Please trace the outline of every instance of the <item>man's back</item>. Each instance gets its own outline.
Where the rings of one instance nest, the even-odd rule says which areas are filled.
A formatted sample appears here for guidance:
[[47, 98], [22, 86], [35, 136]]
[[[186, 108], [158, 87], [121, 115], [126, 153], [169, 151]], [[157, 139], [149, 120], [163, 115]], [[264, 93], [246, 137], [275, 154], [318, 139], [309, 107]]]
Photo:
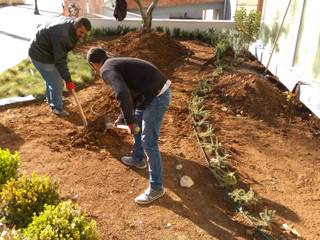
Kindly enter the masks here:
[[142, 93], [147, 96], [149, 95], [152, 96], [157, 95], [157, 91], [163, 86], [167, 79], [167, 77], [162, 74], [153, 64], [147, 61], [141, 59], [128, 57], [120, 57], [116, 58], [111, 58], [107, 60], [101, 68], [101, 72], [102, 78], [112, 85], [112, 81], [119, 81], [119, 74], [129, 89], [137, 93]]
[[168, 79], [151, 63], [138, 58], [120, 57], [116, 58], [107, 59], [100, 70], [101, 76], [104, 81], [111, 86], [122, 109], [125, 118], [127, 122], [134, 122], [132, 114], [134, 109], [144, 110], [159, 93]]
[[66, 57], [68, 52], [74, 47], [77, 41], [76, 35], [73, 30], [73, 19], [66, 17], [60, 16], [62, 17], [55, 18], [51, 21], [41, 26], [37, 32], [35, 37], [30, 46], [29, 51], [29, 56], [33, 59], [40, 62], [45, 63], [51, 63], [53, 64], [57, 63]]

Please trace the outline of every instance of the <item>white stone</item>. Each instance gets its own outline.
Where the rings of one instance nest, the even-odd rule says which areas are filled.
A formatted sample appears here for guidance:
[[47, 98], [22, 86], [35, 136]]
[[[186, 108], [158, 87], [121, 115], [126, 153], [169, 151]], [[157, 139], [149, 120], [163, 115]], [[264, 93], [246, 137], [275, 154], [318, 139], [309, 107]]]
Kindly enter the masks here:
[[188, 176], [184, 175], [186, 176], [181, 177], [180, 181], [180, 185], [183, 187], [189, 188], [194, 185], [194, 183], [192, 179]]
[[178, 164], [177, 166], [176, 164], [176, 170], [181, 170], [183, 168], [182, 164]]

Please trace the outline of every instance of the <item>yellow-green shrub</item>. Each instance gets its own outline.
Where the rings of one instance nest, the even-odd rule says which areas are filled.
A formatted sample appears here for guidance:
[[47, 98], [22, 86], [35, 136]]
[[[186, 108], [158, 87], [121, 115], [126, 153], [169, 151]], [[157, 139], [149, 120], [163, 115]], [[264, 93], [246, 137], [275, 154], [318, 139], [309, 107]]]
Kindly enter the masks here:
[[1, 219], [0, 222], [0, 239], [3, 240], [24, 240], [24, 238], [21, 232], [21, 230], [17, 230], [13, 228], [13, 229], [8, 228], [4, 222], [3, 223], [3, 219]]
[[20, 158], [17, 152], [16, 152], [13, 154], [12, 155], [8, 149], [4, 150], [3, 151], [0, 147], [0, 185], [4, 184], [5, 183], [11, 178], [16, 177], [17, 170], [20, 164]]
[[96, 225], [95, 221], [87, 218], [86, 213], [81, 211], [78, 205], [73, 204], [70, 200], [65, 202], [62, 202], [56, 206], [52, 206], [46, 205], [44, 211], [39, 216], [35, 216], [31, 224], [25, 229], [24, 234], [27, 239], [48, 240], [46, 239], [65, 240], [63, 239], [70, 240], [70, 239], [77, 240], [96, 240], [100, 239], [96, 230]]
[[17, 228], [26, 227], [32, 220], [33, 214], [39, 214], [44, 208], [44, 204], [57, 204], [59, 201], [58, 187], [57, 184], [52, 182], [49, 177], [45, 177], [41, 178], [36, 174], [32, 174], [32, 176], [22, 176], [17, 179], [11, 179], [4, 185], [0, 194], [1, 204], [1, 213], [5, 218], [9, 224], [13, 224], [17, 226]]

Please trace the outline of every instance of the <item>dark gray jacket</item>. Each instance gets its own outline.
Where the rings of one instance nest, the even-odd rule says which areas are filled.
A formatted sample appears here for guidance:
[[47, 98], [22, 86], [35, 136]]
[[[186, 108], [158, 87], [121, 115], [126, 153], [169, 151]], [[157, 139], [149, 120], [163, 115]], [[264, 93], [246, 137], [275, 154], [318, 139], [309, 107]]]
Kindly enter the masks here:
[[55, 64], [62, 78], [67, 82], [71, 81], [71, 76], [67, 64], [67, 58], [68, 52], [74, 48], [77, 42], [77, 39], [74, 26], [74, 21], [72, 18], [66, 17], [61, 16], [53, 19], [52, 21], [40, 27], [37, 32], [35, 37], [30, 46], [29, 50], [29, 54], [30, 58], [34, 60], [42, 63]]
[[167, 77], [162, 74], [153, 64], [147, 61], [136, 58], [126, 57], [109, 58], [100, 69], [100, 73], [103, 80], [110, 85], [114, 92], [117, 100], [119, 101], [123, 116], [127, 124], [135, 123], [134, 110], [136, 109], [143, 110], [148, 107], [152, 100], [156, 98], [162, 88], [167, 81]]

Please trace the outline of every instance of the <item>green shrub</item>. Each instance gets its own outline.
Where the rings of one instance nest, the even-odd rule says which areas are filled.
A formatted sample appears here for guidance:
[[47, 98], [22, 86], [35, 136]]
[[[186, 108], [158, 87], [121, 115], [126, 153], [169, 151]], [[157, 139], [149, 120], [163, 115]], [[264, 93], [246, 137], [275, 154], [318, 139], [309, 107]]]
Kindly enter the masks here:
[[247, 13], [245, 8], [240, 8], [240, 10], [237, 10], [235, 14], [235, 22], [236, 30], [241, 33], [241, 34], [245, 41], [249, 43], [255, 40], [259, 31], [261, 17], [259, 12], [253, 10], [249, 12], [251, 13]]
[[162, 26], [157, 26], [156, 29], [157, 32], [164, 32], [164, 30]]
[[231, 47], [230, 42], [226, 39], [221, 39], [223, 40], [219, 41], [216, 47], [216, 57], [217, 61], [219, 61], [223, 60], [228, 50], [232, 48]]
[[171, 36], [171, 32], [169, 28], [167, 26], [165, 29], [165, 32], [167, 36]]
[[20, 158], [17, 152], [16, 152], [13, 154], [12, 155], [8, 149], [4, 150], [3, 151], [0, 147], [0, 185], [4, 184], [5, 183], [11, 178], [17, 177], [16, 176], [17, 170], [20, 164]]
[[33, 239], [44, 240], [50, 239], [60, 240], [64, 239], [69, 240], [69, 239], [78, 240], [96, 240], [100, 239], [97, 232], [96, 228], [96, 224], [94, 220], [87, 219], [86, 213], [81, 211], [79, 207], [70, 201], [66, 201], [59, 204], [60, 205], [54, 206], [46, 205], [43, 213], [38, 216], [34, 216], [32, 223], [26, 228], [24, 232], [25, 236], [29, 239]]
[[3, 240], [24, 240], [23, 236], [21, 232], [21, 230], [17, 230], [13, 228], [13, 229], [8, 228], [8, 227], [3, 221], [3, 219], [1, 219], [0, 222], [0, 239]]
[[57, 184], [52, 182], [49, 177], [42, 178], [35, 174], [32, 174], [32, 176], [22, 176], [16, 180], [14, 179], [9, 180], [4, 186], [0, 194], [1, 202], [1, 213], [5, 218], [9, 224], [15, 224], [18, 228], [27, 226], [32, 220], [33, 214], [39, 214], [44, 208], [44, 204], [57, 204], [59, 201], [59, 195], [57, 190], [58, 188]]
[[173, 37], [175, 38], [179, 38], [181, 33], [181, 29], [179, 28], [174, 28], [173, 31]]

